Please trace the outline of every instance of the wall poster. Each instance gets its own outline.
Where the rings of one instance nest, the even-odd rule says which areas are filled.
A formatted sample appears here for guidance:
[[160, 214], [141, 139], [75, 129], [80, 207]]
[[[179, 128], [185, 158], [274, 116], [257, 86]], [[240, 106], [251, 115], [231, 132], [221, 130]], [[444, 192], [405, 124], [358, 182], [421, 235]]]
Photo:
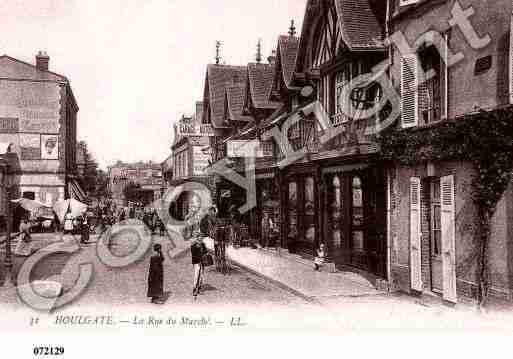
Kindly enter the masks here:
[[60, 157], [58, 155], [59, 153], [59, 135], [41, 135], [41, 158], [49, 160], [56, 160]]

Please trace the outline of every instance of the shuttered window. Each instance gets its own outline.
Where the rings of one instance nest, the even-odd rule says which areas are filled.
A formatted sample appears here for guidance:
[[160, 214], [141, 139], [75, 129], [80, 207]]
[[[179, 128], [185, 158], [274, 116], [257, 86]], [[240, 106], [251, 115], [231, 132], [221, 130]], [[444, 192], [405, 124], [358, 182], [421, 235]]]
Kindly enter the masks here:
[[442, 210], [441, 219], [442, 241], [443, 280], [443, 298], [448, 301], [455, 303], [457, 302], [456, 277], [456, 263], [455, 240], [455, 197], [454, 176], [441, 177], [441, 203]]
[[401, 58], [401, 119], [402, 127], [405, 128], [413, 127], [418, 125], [418, 108], [419, 104], [418, 83], [418, 61], [416, 55], [410, 55]]
[[411, 285], [412, 289], [421, 292], [423, 287], [421, 269], [421, 202], [421, 179], [413, 176], [410, 180], [410, 265]]

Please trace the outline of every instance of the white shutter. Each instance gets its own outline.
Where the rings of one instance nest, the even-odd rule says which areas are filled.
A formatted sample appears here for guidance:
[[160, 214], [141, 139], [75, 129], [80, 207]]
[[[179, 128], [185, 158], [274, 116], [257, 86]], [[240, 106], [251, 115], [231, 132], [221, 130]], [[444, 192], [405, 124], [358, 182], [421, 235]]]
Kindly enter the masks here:
[[443, 269], [443, 298], [448, 301], [455, 303], [457, 302], [456, 279], [456, 264], [455, 241], [455, 201], [454, 176], [441, 177], [441, 207], [442, 211], [441, 216], [441, 224], [442, 238], [441, 242]]
[[419, 118], [418, 109], [419, 102], [418, 85], [418, 61], [416, 55], [409, 55], [401, 58], [401, 119], [402, 127], [405, 128], [413, 127], [418, 125], [418, 116]]
[[513, 104], [513, 13], [510, 17], [510, 39], [509, 60], [509, 86], [510, 104]]
[[412, 177], [410, 180], [410, 265], [411, 287], [412, 289], [421, 292], [423, 286], [421, 273], [421, 182], [420, 178]]

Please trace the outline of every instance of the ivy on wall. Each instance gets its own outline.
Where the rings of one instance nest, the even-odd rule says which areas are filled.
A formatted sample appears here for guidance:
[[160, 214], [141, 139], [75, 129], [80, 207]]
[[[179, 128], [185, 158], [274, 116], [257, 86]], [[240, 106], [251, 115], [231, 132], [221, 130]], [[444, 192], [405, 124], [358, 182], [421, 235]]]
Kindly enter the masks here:
[[470, 161], [474, 165], [477, 174], [473, 180], [473, 192], [472, 199], [478, 208], [480, 229], [479, 240], [478, 299], [481, 305], [485, 303], [490, 286], [488, 275], [487, 253], [491, 230], [491, 221], [499, 201], [502, 197], [512, 179], [513, 163], [513, 106], [488, 112], [483, 111], [453, 120], [444, 121], [432, 127], [404, 130], [390, 130], [377, 137], [381, 147], [381, 158], [385, 161], [391, 161], [400, 165], [411, 166], [424, 162], [446, 161], [453, 160]]

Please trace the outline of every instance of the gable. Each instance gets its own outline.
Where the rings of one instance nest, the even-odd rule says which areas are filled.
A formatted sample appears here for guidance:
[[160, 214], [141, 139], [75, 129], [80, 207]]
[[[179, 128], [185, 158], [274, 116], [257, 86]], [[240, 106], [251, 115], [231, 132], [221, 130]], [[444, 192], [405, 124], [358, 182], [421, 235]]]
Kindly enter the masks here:
[[333, 60], [344, 50], [353, 51], [383, 51], [384, 26], [381, 14], [386, 7], [386, 2], [372, 1], [375, 6], [371, 6], [370, 0], [328, 0], [324, 1], [308, 0], [302, 29], [296, 68], [296, 73], [302, 73], [309, 70], [316, 69]]
[[68, 80], [63, 76], [47, 71], [41, 71], [35, 66], [13, 58], [6, 55], [2, 55], [4, 56], [0, 56], [0, 78], [8, 78], [26, 80], [36, 80], [40, 81], [44, 80], [51, 81], [60, 81], [64, 82]]
[[321, 10], [322, 14], [320, 17], [313, 33], [312, 42], [309, 52], [309, 59], [308, 63], [314, 68], [319, 68], [321, 65], [329, 62], [337, 56], [343, 46], [342, 32], [339, 24], [337, 12], [333, 3], [332, 5]]

